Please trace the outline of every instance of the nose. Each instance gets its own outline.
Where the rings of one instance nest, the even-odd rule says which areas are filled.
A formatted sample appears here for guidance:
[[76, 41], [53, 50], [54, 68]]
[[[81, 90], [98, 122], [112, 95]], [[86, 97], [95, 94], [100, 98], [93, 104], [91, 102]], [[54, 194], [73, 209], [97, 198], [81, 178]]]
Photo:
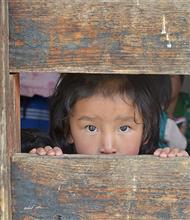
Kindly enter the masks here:
[[102, 135], [101, 139], [101, 143], [100, 152], [102, 154], [115, 154], [117, 152], [114, 141], [114, 137], [110, 134], [105, 134], [107, 135]]

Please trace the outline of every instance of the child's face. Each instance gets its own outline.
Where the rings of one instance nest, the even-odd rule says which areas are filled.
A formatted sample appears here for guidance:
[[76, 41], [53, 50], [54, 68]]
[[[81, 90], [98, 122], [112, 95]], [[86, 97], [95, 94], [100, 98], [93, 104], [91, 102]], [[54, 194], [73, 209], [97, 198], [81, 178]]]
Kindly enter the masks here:
[[71, 133], [70, 142], [75, 144], [76, 149], [77, 153], [82, 154], [107, 154], [130, 155], [137, 155], [139, 151], [141, 145], [143, 134], [143, 127], [142, 118], [137, 109], [133, 106], [132, 101], [128, 98], [126, 98], [125, 103], [119, 96], [115, 96], [112, 98], [108, 97], [104, 97], [100, 95], [94, 95], [94, 96], [78, 101], [74, 106], [73, 110], [70, 117], [70, 127]]

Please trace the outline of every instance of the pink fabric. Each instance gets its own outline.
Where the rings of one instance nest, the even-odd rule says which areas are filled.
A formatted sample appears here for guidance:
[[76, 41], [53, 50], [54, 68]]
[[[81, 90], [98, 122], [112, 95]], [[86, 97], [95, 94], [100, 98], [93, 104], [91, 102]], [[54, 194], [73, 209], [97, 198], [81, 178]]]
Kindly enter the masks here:
[[59, 73], [21, 73], [20, 76], [20, 91], [21, 95], [27, 96], [31, 97], [35, 95], [39, 95], [45, 97], [47, 97], [51, 95], [53, 91], [57, 81], [59, 77]]

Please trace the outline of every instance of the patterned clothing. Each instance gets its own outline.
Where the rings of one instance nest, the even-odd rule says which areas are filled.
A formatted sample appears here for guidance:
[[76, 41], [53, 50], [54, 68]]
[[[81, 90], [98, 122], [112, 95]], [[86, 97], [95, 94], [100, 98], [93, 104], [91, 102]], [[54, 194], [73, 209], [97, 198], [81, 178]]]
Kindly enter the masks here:
[[166, 113], [164, 112], [162, 112], [160, 119], [160, 129], [159, 140], [159, 144], [158, 144], [160, 148], [163, 148], [168, 146], [168, 145], [164, 137], [165, 137], [165, 133], [166, 125], [168, 117]]
[[175, 110], [174, 115], [174, 116], [176, 119], [180, 117], [185, 117], [186, 119], [186, 125], [187, 127], [185, 135], [187, 139], [188, 144], [187, 149], [188, 153], [190, 153], [190, 95], [187, 93], [181, 92], [179, 95]]
[[187, 141], [185, 137], [180, 130], [177, 125], [175, 121], [167, 117], [169, 116], [164, 112], [162, 112], [160, 120], [160, 134], [159, 147], [163, 148], [166, 147], [174, 147], [182, 149], [186, 149], [187, 145]]
[[38, 129], [42, 131], [47, 132], [49, 131], [49, 99], [41, 96], [36, 95], [32, 97], [22, 96], [21, 97], [21, 129], [28, 128]]

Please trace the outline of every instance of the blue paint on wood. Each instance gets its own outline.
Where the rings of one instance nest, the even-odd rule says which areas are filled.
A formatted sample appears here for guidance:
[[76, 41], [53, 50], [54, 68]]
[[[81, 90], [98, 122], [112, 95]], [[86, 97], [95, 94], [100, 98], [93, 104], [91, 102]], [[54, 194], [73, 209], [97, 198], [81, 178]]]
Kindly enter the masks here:
[[80, 42], [80, 46], [83, 48], [88, 48], [91, 42], [91, 40], [89, 38], [85, 37], [83, 38], [82, 38]]
[[[19, 27], [20, 31], [16, 31], [15, 29], [16, 25], [15, 25], [13, 20], [10, 15], [10, 37], [14, 43], [15, 44], [16, 44], [19, 40], [21, 45], [16, 45], [14, 47], [10, 47], [10, 54], [13, 54], [14, 60], [16, 66], [22, 65], [23, 63], [29, 65], [34, 65], [37, 58], [39, 62], [43, 64], [47, 62], [47, 57], [49, 50], [50, 45], [49, 44], [49, 36], [43, 33], [43, 27], [39, 26], [34, 22], [30, 20], [29, 21], [25, 19], [18, 19], [17, 22], [19, 23]], [[16, 51], [13, 51], [12, 48], [16, 49]], [[22, 57], [22, 60], [19, 59], [19, 57]], [[29, 57], [30, 59], [27, 58]]]
[[90, 43], [90, 39], [86, 37], [85, 37], [81, 39], [80, 42], [75, 43], [73, 42], [74, 43], [69, 43], [65, 45], [63, 45], [64, 50], [78, 50], [82, 48], [88, 48]]
[[54, 189], [50, 187], [40, 185], [37, 183], [31, 181], [37, 177], [33, 178], [29, 175], [31, 174], [27, 171], [23, 172], [17, 166], [13, 165], [12, 168], [12, 180], [13, 184], [12, 188], [13, 196], [13, 220], [19, 220], [24, 218], [24, 216], [30, 216], [34, 218], [39, 219], [51, 220], [61, 216], [61, 219], [66, 220], [71, 219], [75, 220], [79, 220], [80, 218], [75, 210], [73, 210], [71, 204], [67, 203], [61, 204], [59, 200], [59, 192]]
[[144, 34], [141, 39], [142, 39], [142, 44], [144, 49], [152, 48], [154, 49], [158, 48], [158, 49], [162, 48], [162, 49], [166, 48], [165, 41], [165, 36], [163, 40], [162, 37], [164, 37], [160, 34], [158, 35], [151, 35], [153, 36], [147, 35], [145, 36]]
[[55, 32], [54, 35], [54, 44], [55, 48], [59, 48], [58, 49], [60, 48], [59, 36], [57, 32]]
[[67, 50], [78, 50], [79, 49], [79, 45], [78, 45], [75, 43], [70, 43], [64, 46], [66, 47], [63, 47]]

